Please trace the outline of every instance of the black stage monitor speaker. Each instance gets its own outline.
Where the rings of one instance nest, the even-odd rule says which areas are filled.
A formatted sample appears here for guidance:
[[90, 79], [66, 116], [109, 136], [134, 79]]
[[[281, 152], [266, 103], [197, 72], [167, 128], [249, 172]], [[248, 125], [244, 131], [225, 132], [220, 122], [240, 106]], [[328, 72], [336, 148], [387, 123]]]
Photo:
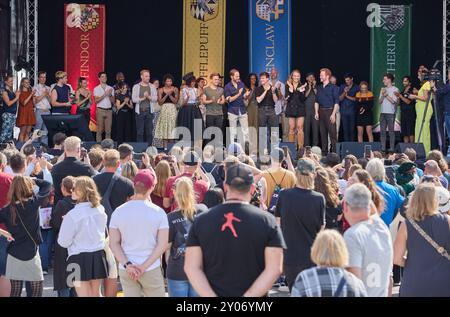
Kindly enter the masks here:
[[142, 153], [146, 152], [147, 148], [149, 147], [148, 143], [130, 142], [125, 142], [133, 147], [133, 151], [136, 153]]
[[93, 136], [89, 129], [88, 125], [83, 115], [43, 115], [42, 117], [45, 124], [49, 132], [48, 134], [49, 144], [50, 147], [53, 147], [53, 137], [56, 133], [61, 132], [69, 136], [75, 136], [79, 137], [83, 141], [88, 142], [93, 141]]
[[346, 156], [351, 154], [355, 156], [359, 159], [360, 158], [364, 158], [364, 156], [365, 146], [369, 145], [372, 147], [372, 151], [381, 151], [381, 143], [377, 142], [372, 143], [366, 142], [367, 143], [349, 142], [344, 142], [342, 143], [338, 143], [337, 146], [337, 153], [342, 159]]
[[280, 148], [283, 149], [283, 147], [287, 147], [288, 148], [290, 153], [289, 153], [292, 159], [292, 160], [296, 161], [298, 157], [297, 158], [298, 153], [297, 155], [296, 143], [292, 142], [281, 142], [279, 145]]
[[426, 158], [426, 152], [423, 144], [421, 143], [399, 143], [396, 148], [396, 152], [399, 153], [404, 153], [406, 149], [411, 148], [415, 150], [416, 152], [416, 156], [417, 160], [425, 160]]

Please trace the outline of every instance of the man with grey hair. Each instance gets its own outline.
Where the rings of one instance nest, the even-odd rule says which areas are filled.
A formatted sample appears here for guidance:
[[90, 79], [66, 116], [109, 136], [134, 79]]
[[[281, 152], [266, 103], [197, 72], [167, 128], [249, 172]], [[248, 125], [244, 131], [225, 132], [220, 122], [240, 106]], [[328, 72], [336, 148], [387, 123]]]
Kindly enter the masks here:
[[343, 207], [345, 218], [351, 226], [344, 234], [344, 238], [348, 249], [349, 259], [348, 271], [352, 273], [362, 280], [366, 288], [369, 297], [387, 297], [390, 292], [390, 287], [391, 275], [393, 264], [393, 246], [389, 230], [377, 214], [371, 216], [370, 213], [372, 201], [372, 194], [364, 184], [355, 184], [346, 190]]
[[449, 186], [448, 181], [442, 174], [441, 170], [437, 162], [433, 160], [430, 160], [425, 163], [424, 176], [425, 177], [434, 177], [438, 178], [442, 186], [447, 190]]
[[390, 226], [394, 219], [398, 210], [401, 208], [404, 202], [405, 198], [401, 196], [399, 190], [395, 187], [389, 184], [385, 181], [386, 175], [385, 168], [383, 162], [379, 159], [373, 159], [368, 162], [366, 169], [371, 176], [375, 182], [377, 186], [385, 201], [385, 208], [381, 215], [381, 219], [384, 221], [387, 226]]

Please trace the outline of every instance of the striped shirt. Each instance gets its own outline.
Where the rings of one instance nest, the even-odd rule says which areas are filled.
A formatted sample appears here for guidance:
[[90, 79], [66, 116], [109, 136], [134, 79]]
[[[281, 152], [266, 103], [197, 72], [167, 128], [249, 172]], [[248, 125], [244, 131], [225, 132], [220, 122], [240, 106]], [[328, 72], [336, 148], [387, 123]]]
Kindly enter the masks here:
[[[290, 297], [367, 297], [367, 293], [364, 284], [355, 276], [351, 273], [341, 268], [324, 268], [316, 267], [304, 271], [299, 274], [295, 282]], [[336, 292], [343, 277], [346, 280], [340, 293], [336, 296]]]

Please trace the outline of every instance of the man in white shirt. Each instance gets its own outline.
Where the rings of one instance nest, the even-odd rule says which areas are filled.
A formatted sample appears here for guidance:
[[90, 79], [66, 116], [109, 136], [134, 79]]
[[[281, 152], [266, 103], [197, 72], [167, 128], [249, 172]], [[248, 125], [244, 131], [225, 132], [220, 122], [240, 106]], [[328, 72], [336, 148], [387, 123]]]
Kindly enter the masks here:
[[348, 249], [349, 257], [348, 271], [352, 273], [362, 280], [366, 288], [369, 297], [387, 297], [390, 292], [391, 284], [391, 275], [393, 264], [393, 246], [389, 229], [377, 214], [370, 217], [372, 200], [370, 192], [366, 186], [362, 184], [354, 184], [346, 190], [344, 201], [344, 216], [351, 226], [344, 234], [344, 238]]
[[105, 133], [105, 139], [111, 139], [112, 117], [112, 106], [114, 103], [114, 90], [111, 86], [107, 85], [107, 74], [104, 72], [100, 72], [98, 76], [100, 84], [94, 88], [94, 96], [96, 104], [96, 112], [97, 128], [96, 141], [100, 143], [103, 139], [103, 133]]
[[289, 133], [289, 125], [288, 118], [286, 118], [284, 113], [286, 105], [286, 99], [285, 101], [286, 91], [285, 84], [279, 80], [279, 73], [277, 69], [273, 67], [270, 74], [272, 87], [275, 87], [276, 92], [278, 99], [275, 105], [275, 112], [277, 116], [279, 116], [282, 125], [283, 133], [282, 137], [283, 141], [287, 141]]
[[392, 74], [388, 73], [383, 77], [383, 83], [385, 87], [381, 89], [379, 100], [381, 112], [380, 113], [380, 139], [383, 153], [386, 151], [386, 128], [389, 132], [390, 144], [389, 151], [393, 153], [395, 152], [395, 126], [396, 112], [398, 104], [399, 99], [396, 95], [396, 93], [399, 93], [399, 89], [393, 85], [395, 78]]
[[[35, 111], [36, 121], [35, 130], [48, 131], [46, 127], [42, 118], [42, 115], [51, 115], [51, 91], [50, 87], [46, 85], [46, 72], [40, 71], [38, 74], [38, 84], [33, 88], [36, 92], [34, 97]], [[47, 135], [40, 137], [40, 142], [48, 145], [48, 136]]]
[[164, 282], [160, 266], [160, 259], [168, 246], [168, 237], [169, 229], [167, 215], [162, 209], [151, 202], [149, 198], [157, 183], [156, 175], [153, 170], [146, 169], [139, 172], [134, 179], [135, 195], [133, 199], [116, 209], [112, 215], [110, 226], [110, 247], [119, 263], [119, 274], [125, 297], [165, 297]]
[[157, 102], [158, 98], [158, 95], [156, 87], [150, 83], [150, 71], [145, 69], [140, 72], [141, 82], [133, 86], [132, 93], [132, 100], [135, 105], [136, 117], [137, 142], [144, 142], [144, 134], [146, 134], [146, 140], [149, 145], [152, 145], [153, 139], [152, 131], [153, 129], [153, 115], [151, 112], [151, 104]]

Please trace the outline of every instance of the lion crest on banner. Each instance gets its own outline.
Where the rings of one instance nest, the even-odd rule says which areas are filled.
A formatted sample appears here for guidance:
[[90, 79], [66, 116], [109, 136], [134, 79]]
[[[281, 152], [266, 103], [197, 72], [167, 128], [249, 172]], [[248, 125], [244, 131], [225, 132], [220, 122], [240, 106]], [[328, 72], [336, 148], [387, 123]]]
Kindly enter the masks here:
[[95, 29], [99, 26], [100, 22], [100, 16], [96, 9], [98, 9], [100, 5], [82, 4], [70, 3], [65, 10], [69, 13], [66, 19], [66, 25], [70, 28], [79, 28], [84, 32], [88, 32]]
[[276, 21], [277, 20], [281, 18], [281, 17], [285, 12], [283, 7], [286, 1], [282, 0], [258, 0], [256, 3], [256, 14], [259, 18], [268, 22]]
[[221, 0], [192, 0], [190, 6], [190, 11], [192, 16], [196, 19], [204, 22], [209, 21], [214, 19], [218, 16], [219, 10], [219, 1]]

